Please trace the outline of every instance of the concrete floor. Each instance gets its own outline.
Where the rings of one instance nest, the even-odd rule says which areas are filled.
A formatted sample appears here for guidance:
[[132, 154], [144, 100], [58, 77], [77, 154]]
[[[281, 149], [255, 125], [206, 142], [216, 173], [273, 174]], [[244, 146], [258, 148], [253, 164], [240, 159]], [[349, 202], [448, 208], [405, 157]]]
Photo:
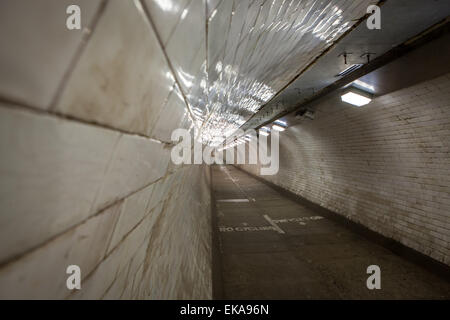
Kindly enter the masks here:
[[[215, 196], [222, 269], [222, 296], [226, 299], [450, 299], [450, 283], [446, 280], [374, 243], [337, 222], [319, 216], [317, 212], [287, 198], [262, 182], [231, 166], [213, 166], [213, 191]], [[367, 290], [366, 281], [369, 276], [366, 272], [368, 265], [378, 265], [381, 269], [381, 290]]]

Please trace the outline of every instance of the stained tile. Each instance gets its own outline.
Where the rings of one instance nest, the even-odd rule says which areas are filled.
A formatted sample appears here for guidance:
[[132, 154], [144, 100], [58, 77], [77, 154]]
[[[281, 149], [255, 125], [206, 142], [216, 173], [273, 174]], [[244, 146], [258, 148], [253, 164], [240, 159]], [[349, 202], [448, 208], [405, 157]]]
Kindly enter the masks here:
[[[101, 0], [42, 0], [38, 1], [16, 0], [2, 0], [0, 6], [0, 19], [1, 23], [0, 36], [2, 43], [0, 50], [0, 94], [14, 100], [43, 109], [47, 109], [56, 93], [65, 73], [68, 69], [83, 39], [84, 30], [88, 30], [99, 7]], [[81, 10], [81, 22], [83, 30], [68, 30], [66, 26], [66, 19], [70, 16], [66, 12], [67, 7], [74, 4], [79, 6]]]
[[165, 175], [170, 158], [170, 148], [166, 145], [158, 141], [134, 135], [122, 135], [119, 140], [104, 178], [100, 192], [95, 205], [95, 211], [99, 210], [104, 207], [139, 190], [149, 185]]
[[199, 0], [195, 1], [191, 1], [190, 5], [186, 8], [186, 12], [181, 18], [177, 26], [166, 47], [166, 50], [170, 60], [174, 68], [182, 90], [186, 93], [189, 91], [193, 84], [194, 78], [197, 74], [197, 70], [192, 70], [191, 65], [199, 49], [204, 43], [206, 33], [205, 30], [205, 13], [204, 0]]
[[153, 21], [156, 26], [157, 31], [163, 43], [167, 44], [168, 41], [181, 17], [187, 13], [187, 7], [192, 0], [145, 0], [146, 5], [147, 4], [151, 17]]
[[174, 130], [180, 128], [183, 120], [187, 115], [188, 111], [184, 100], [178, 87], [174, 87], [176, 88], [172, 91], [166, 104], [161, 110], [160, 115], [156, 124], [152, 132], [152, 137], [159, 140], [167, 142], [171, 142], [171, 135]]
[[137, 192], [124, 200], [121, 212], [115, 228], [110, 241], [108, 251], [111, 251], [126, 235], [129, 232], [137, 225], [138, 225], [148, 212], [147, 211], [147, 206], [151, 196], [154, 186], [153, 184]]
[[66, 270], [69, 265], [76, 265], [80, 267], [82, 277], [87, 276], [104, 257], [108, 240], [121, 208], [120, 203], [108, 209], [77, 227], [54, 239], [37, 250], [30, 253], [8, 265], [0, 270], [0, 298], [5, 299], [61, 299], [70, 293], [66, 286], [67, 275]]
[[109, 1], [104, 13], [78, 64], [68, 82], [57, 108], [60, 112], [90, 121], [93, 121], [130, 132], [148, 135], [154, 122], [154, 118], [168, 96], [173, 84], [173, 79], [161, 48], [145, 15], [139, 6], [133, 1], [113, 0]]
[[[119, 136], [116, 132], [34, 113], [6, 108], [1, 104], [0, 109], [0, 167], [2, 179], [0, 181], [0, 205], [2, 213], [0, 217], [0, 261], [38, 245], [86, 218], [92, 213], [91, 209], [97, 192], [102, 182], [107, 165]], [[18, 229], [22, 236], [17, 238]]]

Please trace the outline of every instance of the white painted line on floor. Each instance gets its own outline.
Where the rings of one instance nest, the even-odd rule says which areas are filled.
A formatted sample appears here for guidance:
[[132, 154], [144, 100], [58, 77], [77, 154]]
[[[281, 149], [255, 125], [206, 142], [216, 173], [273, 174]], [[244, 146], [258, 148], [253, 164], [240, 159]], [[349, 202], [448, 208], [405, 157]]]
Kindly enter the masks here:
[[296, 222], [300, 223], [300, 224], [305, 221], [311, 221], [325, 219], [321, 216], [310, 216], [308, 217], [301, 217], [291, 218], [281, 219], [277, 219], [271, 220], [275, 223], [281, 223]]
[[282, 234], [286, 234], [285, 233], [271, 218], [267, 215], [262, 216], [274, 227], [276, 231]]
[[217, 200], [217, 202], [249, 202], [249, 200], [247, 199], [221, 199]]
[[230, 227], [220, 226], [219, 229], [220, 232], [246, 232], [265, 231], [278, 231], [272, 226], [260, 226], [254, 227], [250, 226], [240, 227]]

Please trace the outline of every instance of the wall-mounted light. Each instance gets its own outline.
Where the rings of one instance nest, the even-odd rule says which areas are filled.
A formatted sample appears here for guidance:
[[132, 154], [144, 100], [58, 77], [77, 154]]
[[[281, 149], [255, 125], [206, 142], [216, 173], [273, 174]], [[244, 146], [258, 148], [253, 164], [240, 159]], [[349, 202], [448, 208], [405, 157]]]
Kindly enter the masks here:
[[374, 86], [370, 84], [365, 82], [358, 79], [354, 81], [350, 84], [364, 91], [371, 92], [369, 93], [373, 93], [375, 92], [375, 88]]
[[280, 120], [276, 120], [272, 126], [272, 130], [273, 129], [277, 131], [281, 131], [279, 132], [285, 131], [285, 130], [287, 127], [287, 123], [284, 121]]
[[273, 129], [277, 131], [281, 131], [279, 132], [285, 131], [285, 128], [279, 125], [275, 124], [272, 126], [272, 130]]
[[345, 91], [341, 96], [342, 101], [356, 106], [359, 107], [366, 105], [372, 101], [373, 95], [367, 92], [358, 89], [353, 87], [351, 87]]
[[274, 121], [275, 124], [285, 127], [287, 127], [287, 123], [285, 121], [279, 120]]
[[261, 127], [259, 130], [259, 134], [264, 136], [268, 136], [270, 133], [270, 128], [263, 126], [265, 127]]

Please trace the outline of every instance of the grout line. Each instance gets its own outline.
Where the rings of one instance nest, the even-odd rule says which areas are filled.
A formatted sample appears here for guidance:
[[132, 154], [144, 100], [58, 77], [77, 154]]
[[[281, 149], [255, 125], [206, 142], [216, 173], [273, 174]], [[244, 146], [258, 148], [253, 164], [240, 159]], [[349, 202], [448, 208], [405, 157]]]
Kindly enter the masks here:
[[[170, 42], [171, 38], [175, 32], [181, 20], [181, 14], [177, 19], [175, 26], [173, 28], [170, 32], [166, 41], [167, 42], [162, 44], [165, 46]], [[189, 0], [183, 8], [181, 9], [183, 9], [182, 13], [185, 10], [191, 5], [192, 1], [198, 1], [196, 0]], [[155, 32], [156, 34], [156, 29]]]
[[[156, 38], [160, 46], [160, 48], [166, 60], [168, 66], [173, 75], [174, 79], [180, 90], [180, 92], [186, 105], [188, 111], [192, 119], [196, 119], [195, 118], [191, 109], [187, 98], [181, 85], [176, 72], [166, 51], [164, 45], [155, 25], [151, 17], [150, 12], [146, 3], [142, 0], [136, 0], [139, 2]], [[196, 128], [195, 120], [193, 123]], [[196, 1], [198, 0], [193, 0]]]
[[102, 0], [97, 11], [92, 19], [91, 25], [86, 28], [86, 27], [80, 32], [84, 32], [83, 33], [81, 42], [75, 52], [74, 56], [73, 56], [69, 65], [63, 75], [62, 79], [57, 87], [56, 92], [54, 96], [49, 105], [48, 110], [52, 111], [56, 110], [57, 105], [65, 89], [70, 77], [79, 61], [92, 35], [95, 31], [98, 24], [102, 16], [105, 11], [107, 6], [108, 0]]
[[[216, 57], [212, 57], [213, 61], [215, 61], [215, 58], [220, 57], [221, 54], [223, 54], [223, 59], [225, 58], [226, 52], [226, 47], [228, 42], [229, 36], [229, 30], [231, 29], [233, 17], [233, 13], [235, 4], [233, 1], [232, 6], [232, 10], [230, 13], [229, 21], [225, 41], [223, 47], [219, 49], [219, 52], [218, 52]], [[203, 122], [202, 125], [201, 129], [203, 130], [204, 127], [208, 125], [209, 121], [209, 120], [213, 115], [213, 114], [216, 110], [211, 109], [209, 113]], [[208, 35], [207, 33], [206, 41], [206, 45], [207, 55], [208, 53], [208, 48], [207, 50], [208, 43], [207, 38], [208, 40]], [[205, 17], [206, 21], [206, 24], [209, 25], [209, 17]], [[216, 6], [216, 10], [219, 7], [220, 3]], [[207, 84], [209, 87], [209, 77], [208, 79], [208, 84]], [[207, 63], [209, 63], [208, 60]], [[208, 70], [209, 71], [209, 67]]]
[[[95, 31], [101, 17], [105, 11], [109, 0], [100, 0], [102, 1], [93, 19], [91, 24], [88, 28], [90, 32], [88, 34], [84, 34], [81, 43], [77, 49], [75, 55], [70, 63], [68, 68], [65, 72], [62, 80], [57, 89], [57, 91], [48, 108], [43, 109], [19, 100], [0, 95], [0, 103], [3, 103], [13, 105], [19, 108], [26, 109], [30, 111], [76, 122], [119, 132], [125, 134], [138, 136], [155, 142], [164, 144], [168, 146], [173, 146], [175, 143], [152, 138], [148, 135], [115, 127], [111, 125], [98, 122], [94, 120], [90, 120], [84, 119], [57, 111], [56, 106], [74, 69], [90, 39]], [[166, 104], [171, 93], [170, 91], [163, 104]], [[5, 107], [13, 109], [10, 105]]]
[[106, 178], [108, 174], [112, 168], [113, 163], [118, 150], [118, 147], [120, 140], [121, 142], [122, 134], [119, 134], [115, 141], [110, 154], [108, 161], [105, 166], [103, 170], [103, 173], [101, 181], [103, 181], [98, 186], [95, 192], [93, 200], [89, 209], [89, 212], [92, 212], [94, 209], [101, 194], [103, 193], [105, 185]]
[[37, 114], [51, 117], [74, 122], [80, 124], [92, 126], [105, 130], [109, 130], [128, 135], [140, 137], [157, 143], [163, 144], [167, 146], [172, 146], [175, 144], [172, 142], [168, 142], [152, 138], [148, 136], [139, 133], [126, 130], [114, 127], [110, 125], [104, 124], [99, 123], [95, 121], [83, 119], [69, 115], [64, 114], [57, 111], [52, 111], [43, 109], [4, 97], [0, 96], [0, 104], [0, 108], [11, 109], [15, 110], [19, 109]]
[[[222, 3], [223, 0], [219, 0], [215, 7], [214, 7], [212, 11], [211, 9], [211, 14], [216, 10], [218, 10], [218, 8]], [[205, 16], [208, 21], [210, 18], [210, 16], [208, 16], [208, 11], [206, 11], [206, 15]]]
[[[110, 242], [106, 248], [106, 253], [93, 269], [85, 276], [82, 279], [83, 282], [88, 281], [94, 274], [99, 268], [101, 264], [105, 261], [117, 250], [119, 250], [120, 245], [124, 243], [129, 236], [152, 214], [154, 214], [155, 210], [161, 202], [163, 205], [161, 210], [158, 214], [158, 216], [162, 215], [166, 207], [165, 202], [170, 199], [174, 195], [170, 191], [165, 199], [158, 201], [156, 205], [144, 215], [144, 217], [140, 219], [138, 223], [129, 230], [119, 241], [113, 248], [109, 248]], [[142, 243], [139, 245], [137, 250], [148, 241], [150, 240], [150, 233], [147, 233]], [[76, 295], [76, 291], [72, 291], [66, 298], [72, 297]], [[149, 200], [151, 199], [153, 192], [152, 190]], [[110, 289], [108, 287], [104, 294]], [[121, 271], [117, 270], [116, 275]], [[116, 223], [117, 222], [120, 217], [118, 217]], [[134, 259], [134, 255], [131, 259]], [[113, 284], [115, 280], [111, 283]], [[113, 235], [112, 233], [111, 239]]]
[[[205, 61], [206, 83], [206, 88], [207, 92], [209, 92], [209, 85], [210, 87], [209, 78], [209, 48], [208, 50], [209, 44], [208, 38], [209, 36], [209, 28], [208, 5], [208, 1], [206, 0], [204, 5], [205, 9]], [[200, 136], [204, 128], [211, 112], [208, 110], [209, 102], [209, 96], [208, 94], [205, 96], [207, 109], [207, 113], [208, 112], [205, 117], [200, 128], [199, 132]]]
[[75, 229], [85, 223], [89, 220], [95, 217], [104, 213], [104, 212], [137, 193], [149, 187], [150, 185], [158, 183], [176, 172], [172, 172], [165, 175], [152, 182], [145, 185], [119, 199], [118, 199], [102, 208], [101, 207], [98, 211], [64, 230], [54, 235], [40, 243], [25, 250], [24, 251], [10, 257], [8, 257], [6, 261], [0, 262], [0, 270], [8, 265], [13, 263], [25, 256], [41, 248], [73, 229]]

